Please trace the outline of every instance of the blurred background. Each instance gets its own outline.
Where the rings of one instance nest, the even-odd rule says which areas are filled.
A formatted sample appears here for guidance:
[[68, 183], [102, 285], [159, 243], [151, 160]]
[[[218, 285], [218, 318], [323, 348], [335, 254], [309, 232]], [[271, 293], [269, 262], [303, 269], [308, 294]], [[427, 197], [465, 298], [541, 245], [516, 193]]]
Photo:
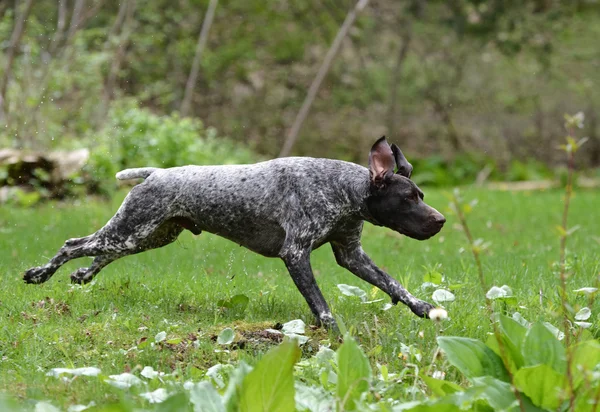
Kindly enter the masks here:
[[[0, 186], [4, 186], [0, 199], [16, 198], [22, 203], [80, 193], [109, 193], [115, 186], [114, 173], [126, 167], [251, 162], [283, 155], [302, 155], [337, 158], [365, 164], [369, 147], [381, 135], [398, 144], [415, 167], [414, 179], [421, 184], [444, 186], [494, 180], [507, 181], [556, 179], [564, 163], [564, 153], [557, 149], [566, 136], [564, 114], [580, 112], [582, 127], [576, 134], [590, 138], [576, 160], [580, 168], [590, 170], [600, 164], [598, 124], [600, 65], [600, 2], [593, 0], [456, 0], [452, 1], [396, 0], [220, 0], [3, 0], [0, 4]], [[16, 190], [16, 186], [34, 188], [37, 194]]]

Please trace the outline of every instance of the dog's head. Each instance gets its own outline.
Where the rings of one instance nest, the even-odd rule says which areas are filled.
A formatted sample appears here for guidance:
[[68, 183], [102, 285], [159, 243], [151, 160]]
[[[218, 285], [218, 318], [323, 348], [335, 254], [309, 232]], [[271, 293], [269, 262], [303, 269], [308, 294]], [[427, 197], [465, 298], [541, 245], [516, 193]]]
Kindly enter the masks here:
[[372, 146], [369, 158], [370, 180], [370, 194], [366, 202], [369, 213], [378, 224], [390, 228], [414, 239], [423, 240], [430, 238], [439, 232], [446, 220], [443, 215], [423, 201], [424, 194], [410, 178], [412, 173], [412, 166], [406, 159], [399, 148], [395, 144], [389, 145], [383, 136]]

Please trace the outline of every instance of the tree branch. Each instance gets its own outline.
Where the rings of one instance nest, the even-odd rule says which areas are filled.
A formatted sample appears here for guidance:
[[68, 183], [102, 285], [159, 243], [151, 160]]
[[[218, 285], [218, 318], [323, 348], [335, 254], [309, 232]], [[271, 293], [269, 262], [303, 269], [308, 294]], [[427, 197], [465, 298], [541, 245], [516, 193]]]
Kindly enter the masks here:
[[298, 134], [308, 114], [322, 82], [326, 76], [330, 68], [332, 62], [349, 30], [352, 26], [359, 12], [365, 8], [370, 0], [358, 0], [357, 4], [349, 11], [332, 44], [326, 55], [320, 68], [308, 91], [307, 95], [299, 111], [280, 152], [279, 157], [284, 157], [290, 154], [297, 139]]
[[215, 10], [219, 0], [210, 0], [210, 2], [202, 26], [198, 40], [192, 65], [185, 89], [184, 97], [181, 104], [180, 109], [182, 116], [187, 116], [191, 108], [191, 103], [194, 89], [197, 79], [200, 67], [201, 58], [208, 38], [208, 34], [214, 17]]
[[16, 52], [19, 46], [26, 27], [27, 21], [33, 2], [33, 0], [27, 0], [23, 10], [16, 23], [12, 34], [7, 54], [7, 61], [3, 76], [0, 80], [0, 122], [4, 122], [5, 118], [6, 96], [8, 85], [12, 72], [12, 68]]

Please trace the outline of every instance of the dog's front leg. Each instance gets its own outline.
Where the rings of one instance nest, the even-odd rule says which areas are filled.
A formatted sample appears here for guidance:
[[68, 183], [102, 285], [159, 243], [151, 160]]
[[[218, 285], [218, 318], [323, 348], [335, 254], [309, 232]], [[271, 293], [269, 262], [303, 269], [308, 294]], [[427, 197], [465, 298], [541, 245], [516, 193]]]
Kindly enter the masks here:
[[283, 256], [281, 256], [295, 284], [306, 300], [311, 310], [319, 323], [329, 329], [337, 330], [337, 325], [323, 296], [315, 280], [310, 263], [310, 251], [306, 250]]
[[395, 279], [386, 273], [377, 266], [363, 250], [359, 241], [355, 241], [344, 244], [336, 242], [331, 243], [333, 251], [335, 255], [337, 263], [362, 279], [377, 287], [386, 293], [391, 297], [393, 303], [401, 302], [408, 306], [412, 312], [421, 317], [427, 317], [430, 311], [434, 306], [427, 302], [418, 299], [412, 295]]

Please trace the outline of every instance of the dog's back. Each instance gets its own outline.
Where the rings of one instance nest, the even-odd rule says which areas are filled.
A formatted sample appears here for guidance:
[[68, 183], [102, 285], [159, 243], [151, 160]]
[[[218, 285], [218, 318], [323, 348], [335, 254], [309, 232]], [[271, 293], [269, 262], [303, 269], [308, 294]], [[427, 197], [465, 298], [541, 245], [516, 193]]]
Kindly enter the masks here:
[[201, 230], [220, 235], [267, 256], [277, 256], [288, 232], [305, 231], [307, 237], [320, 243], [341, 219], [360, 212], [364, 197], [368, 194], [369, 176], [368, 169], [353, 163], [338, 160], [297, 157], [277, 159], [250, 165], [190, 166], [153, 170], [144, 184], [150, 195], [144, 197], [154, 202], [160, 202], [175, 215], [191, 219]]

